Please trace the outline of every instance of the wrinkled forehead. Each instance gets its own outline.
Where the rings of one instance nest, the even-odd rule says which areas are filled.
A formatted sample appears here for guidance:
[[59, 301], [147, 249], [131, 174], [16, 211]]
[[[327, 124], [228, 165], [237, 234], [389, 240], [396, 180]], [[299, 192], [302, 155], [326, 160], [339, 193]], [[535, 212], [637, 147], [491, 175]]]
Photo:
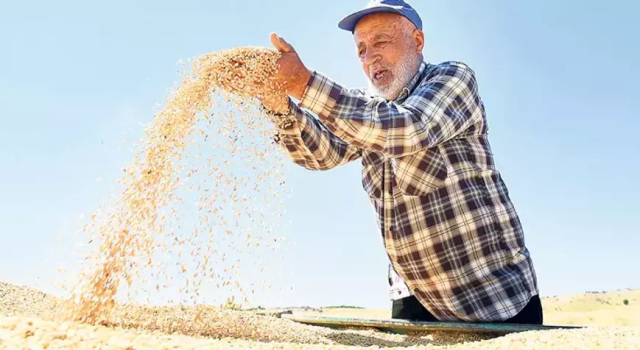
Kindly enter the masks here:
[[377, 13], [366, 16], [361, 20], [359, 21], [354, 30], [354, 39], [356, 46], [360, 47], [361, 46], [373, 42], [381, 40], [389, 40], [404, 34], [408, 28], [407, 23], [411, 24], [411, 22], [403, 16], [391, 13]]

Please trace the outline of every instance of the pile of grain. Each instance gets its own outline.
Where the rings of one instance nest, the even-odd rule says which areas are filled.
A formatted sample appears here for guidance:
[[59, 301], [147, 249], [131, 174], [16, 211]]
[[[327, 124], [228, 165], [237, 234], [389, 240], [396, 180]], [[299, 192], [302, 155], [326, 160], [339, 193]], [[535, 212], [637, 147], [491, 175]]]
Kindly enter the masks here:
[[[67, 287], [70, 297], [57, 311], [61, 318], [95, 324], [109, 319], [117, 303], [146, 296], [147, 300], [172, 295], [156, 302], [162, 303], [222, 303], [214, 297], [224, 294], [219, 290], [227, 288], [226, 300], [242, 305], [250, 302], [249, 297], [260, 287], [254, 277], [240, 280], [250, 267], [261, 273], [272, 264], [275, 258], [267, 259], [281, 242], [274, 229], [283, 213], [279, 208], [286, 194], [285, 179], [282, 171], [283, 159], [272, 141], [273, 127], [255, 97], [261, 86], [269, 83], [273, 92], [284, 96], [270, 78], [277, 68], [278, 52], [270, 49], [254, 48], [239, 48], [205, 55], [193, 61], [180, 86], [173, 91], [164, 108], [156, 114], [142, 142], [135, 145], [137, 150], [133, 163], [123, 170], [123, 176], [118, 182], [122, 188], [121, 193], [92, 216], [84, 231], [93, 248], [85, 259], [83, 269]], [[251, 262], [256, 266], [242, 266], [242, 256], [263, 259]], [[203, 286], [214, 287], [219, 293], [208, 291], [202, 295]], [[234, 94], [222, 88], [223, 83], [234, 86]]]
[[[328, 345], [337, 344], [353, 346], [402, 347], [412, 346], [452, 344], [486, 339], [492, 337], [469, 334], [430, 334], [419, 336], [408, 336], [382, 333], [369, 330], [350, 330], [342, 331], [305, 325], [288, 320], [259, 315], [249, 311], [220, 310], [212, 307], [192, 306], [155, 307], [135, 305], [115, 306], [107, 320], [101, 320], [98, 325], [92, 326], [86, 323], [59, 320], [51, 311], [53, 298], [33, 289], [13, 286], [8, 284], [0, 284], [0, 349], [3, 344], [19, 344], [25, 342], [54, 343], [60, 339], [59, 346], [67, 346], [70, 341], [79, 342], [84, 346], [99, 344], [121, 339], [140, 342], [134, 347], [151, 348], [153, 344], [169, 339], [185, 342], [181, 348], [189, 348], [200, 342], [204, 344], [219, 346], [226, 344], [260, 346], [259, 343], [294, 344], [323, 344]], [[14, 317], [15, 313], [2, 312], [23, 300], [34, 300], [28, 306], [28, 316]], [[201, 322], [192, 322], [196, 318]]]
[[30, 288], [15, 286], [11, 284], [0, 281], [0, 316], [31, 316], [40, 317], [51, 312], [57, 303], [57, 299], [43, 292]]
[[[225, 318], [220, 318], [216, 310], [210, 318], [207, 308], [186, 306], [167, 308], [135, 307], [115, 308], [112, 322], [96, 325], [66, 321], [62, 322], [48, 318], [52, 298], [37, 290], [0, 283], [0, 349], [38, 348], [49, 349], [101, 348], [106, 349], [344, 349], [380, 348], [391, 349], [489, 350], [494, 349], [640, 349], [640, 328], [620, 327], [596, 327], [574, 330], [533, 331], [499, 337], [483, 336], [450, 333], [415, 336], [407, 336], [360, 330], [341, 331], [303, 325], [286, 320], [255, 315], [251, 312], [225, 311]], [[14, 307], [24, 301], [28, 302], [21, 311], [29, 311], [30, 317], [5, 317], [7, 310], [19, 311]], [[186, 322], [199, 312], [203, 318], [213, 322], [207, 327]]]
[[542, 332], [527, 332], [509, 335], [495, 339], [464, 343], [446, 346], [430, 345], [427, 340], [421, 344], [402, 342], [402, 336], [387, 340], [380, 339], [376, 342], [367, 342], [362, 339], [377, 339], [344, 331], [343, 337], [336, 336], [330, 341], [314, 344], [286, 342], [259, 342], [249, 339], [211, 338], [173, 334], [166, 334], [155, 331], [136, 331], [119, 328], [112, 328], [67, 322], [57, 323], [29, 318], [0, 318], [0, 349], [85, 349], [89, 348], [112, 349], [134, 349], [138, 350], [157, 349], [325, 349], [366, 349], [483, 350], [506, 350], [510, 349], [527, 350], [549, 349], [576, 350], [596, 349], [609, 350], [636, 350], [640, 348], [640, 330], [630, 328], [598, 328], [578, 330], [558, 330]]

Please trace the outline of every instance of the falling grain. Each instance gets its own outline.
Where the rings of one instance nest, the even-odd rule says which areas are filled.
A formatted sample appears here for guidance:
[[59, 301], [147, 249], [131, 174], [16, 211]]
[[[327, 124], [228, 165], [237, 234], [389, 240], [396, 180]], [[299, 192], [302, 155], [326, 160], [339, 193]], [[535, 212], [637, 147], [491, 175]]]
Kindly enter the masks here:
[[[281, 155], [272, 141], [275, 130], [256, 99], [267, 84], [275, 94], [281, 94], [280, 89], [270, 78], [277, 68], [278, 51], [260, 48], [238, 48], [204, 55], [192, 62], [179, 87], [171, 92], [165, 107], [156, 114], [142, 141], [137, 143], [133, 163], [124, 169], [118, 183], [122, 190], [117, 197], [95, 213], [84, 229], [88, 239], [96, 248], [83, 260], [83, 270], [69, 290], [70, 298], [57, 309], [62, 318], [94, 324], [109, 320], [117, 304], [137, 298], [172, 303], [224, 303], [220, 296], [234, 306], [249, 304], [256, 282], [242, 276], [251, 268], [263, 271], [265, 267], [254, 261], [256, 256], [266, 258], [282, 241], [275, 230], [282, 215], [281, 204], [286, 192]], [[201, 292], [204, 286], [216, 286], [217, 292], [208, 289], [205, 297]], [[233, 93], [223, 89], [223, 84], [235, 87]], [[246, 255], [254, 266], [242, 263]]]

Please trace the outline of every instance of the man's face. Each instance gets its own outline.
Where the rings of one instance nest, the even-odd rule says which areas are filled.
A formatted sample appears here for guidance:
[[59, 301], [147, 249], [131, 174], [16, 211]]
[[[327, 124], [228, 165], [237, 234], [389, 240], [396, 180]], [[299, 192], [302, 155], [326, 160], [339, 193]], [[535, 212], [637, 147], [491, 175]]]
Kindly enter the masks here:
[[354, 37], [363, 70], [369, 81], [369, 88], [371, 92], [388, 100], [394, 100], [418, 71], [422, 56], [421, 56], [424, 40], [422, 32], [416, 29], [410, 21], [404, 17], [396, 14], [379, 13], [368, 15], [358, 22], [354, 32]]

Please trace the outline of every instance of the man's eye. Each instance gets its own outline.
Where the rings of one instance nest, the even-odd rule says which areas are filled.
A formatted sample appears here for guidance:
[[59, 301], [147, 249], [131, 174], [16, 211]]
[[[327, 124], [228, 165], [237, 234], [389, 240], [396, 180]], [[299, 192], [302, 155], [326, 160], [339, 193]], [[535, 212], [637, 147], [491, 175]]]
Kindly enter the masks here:
[[385, 41], [381, 42], [378, 42], [374, 45], [377, 47], [382, 47], [388, 43]]

